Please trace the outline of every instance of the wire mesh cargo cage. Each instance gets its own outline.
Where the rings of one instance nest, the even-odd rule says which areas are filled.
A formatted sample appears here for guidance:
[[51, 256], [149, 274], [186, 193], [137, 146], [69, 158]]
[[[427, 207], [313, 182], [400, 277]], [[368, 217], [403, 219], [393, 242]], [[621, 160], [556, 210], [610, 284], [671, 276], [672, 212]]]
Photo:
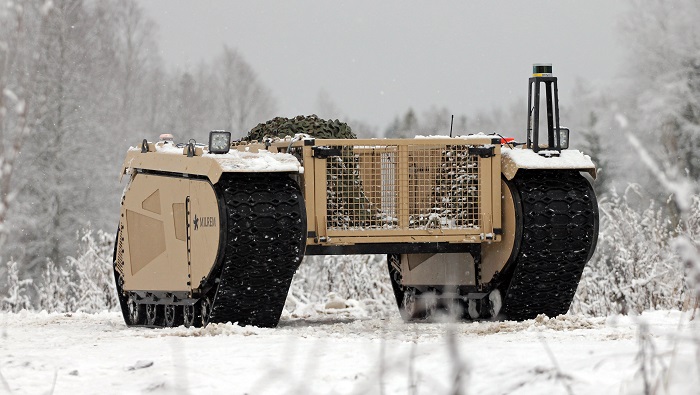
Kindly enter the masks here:
[[[290, 148], [300, 159], [304, 167], [305, 191], [309, 228], [318, 242], [332, 241], [339, 243], [396, 241], [395, 237], [404, 237], [408, 242], [445, 241], [476, 242], [496, 237], [500, 226], [500, 141], [487, 136], [457, 138], [373, 139], [353, 140], [309, 140], [293, 144]], [[497, 221], [492, 213], [499, 213]]]

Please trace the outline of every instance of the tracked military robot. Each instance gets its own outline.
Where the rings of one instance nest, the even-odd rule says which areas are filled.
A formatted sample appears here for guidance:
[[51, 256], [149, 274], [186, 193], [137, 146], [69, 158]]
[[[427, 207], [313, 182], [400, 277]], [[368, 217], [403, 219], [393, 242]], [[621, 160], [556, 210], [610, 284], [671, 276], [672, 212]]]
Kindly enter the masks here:
[[[240, 140], [232, 141], [230, 132], [211, 131], [208, 144], [176, 143], [168, 135], [155, 142], [144, 141], [128, 151], [121, 173], [126, 180], [114, 253], [114, 277], [124, 319], [129, 326], [200, 326], [223, 321], [274, 328], [279, 321], [293, 275], [305, 255], [355, 254], [386, 254], [390, 278], [400, 313], [405, 320], [421, 320], [443, 310], [460, 319], [528, 319], [542, 313], [552, 317], [567, 312], [585, 265], [595, 249], [598, 230], [598, 207], [589, 179], [597, 174], [593, 162], [581, 152], [568, 149], [569, 131], [559, 125], [557, 78], [551, 75], [551, 65], [536, 64], [529, 82], [527, 139], [523, 144], [496, 135], [434, 136], [410, 139], [357, 139], [346, 124], [314, 117], [277, 118], [258, 126]], [[540, 108], [545, 108], [546, 130], [540, 131]]]

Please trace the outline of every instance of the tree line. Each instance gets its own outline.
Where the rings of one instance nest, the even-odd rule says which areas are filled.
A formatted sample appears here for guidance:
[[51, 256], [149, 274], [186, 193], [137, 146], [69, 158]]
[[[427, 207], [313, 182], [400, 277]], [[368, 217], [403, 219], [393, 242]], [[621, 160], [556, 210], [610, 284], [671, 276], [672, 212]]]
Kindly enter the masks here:
[[[170, 70], [158, 54], [157, 27], [135, 0], [113, 1], [64, 0], [60, 1], [29, 0], [0, 7], [0, 261], [14, 263], [13, 274], [19, 281], [66, 267], [78, 250], [86, 228], [113, 232], [117, 222], [120, 187], [117, 175], [125, 150], [147, 135], [168, 132], [178, 136], [202, 135], [208, 129], [224, 129], [240, 133], [277, 115], [274, 97], [239, 51], [225, 46], [212, 59], [187, 70]], [[562, 121], [572, 130], [572, 146], [590, 154], [600, 169], [594, 184], [603, 208], [601, 227], [601, 251], [619, 253], [626, 231], [618, 226], [641, 223], [638, 218], [658, 218], [647, 237], [633, 240], [640, 245], [658, 244], [647, 251], [671, 251], [674, 238], [687, 234], [684, 251], [698, 251], [697, 230], [688, 218], [696, 218], [700, 180], [700, 24], [700, 5], [697, 1], [629, 0], [628, 10], [621, 18], [620, 37], [626, 45], [627, 56], [618, 79], [601, 87], [585, 80], [577, 81], [573, 95], [562, 102]], [[525, 97], [489, 111], [456, 113], [446, 108], [408, 109], [384, 129], [344, 116], [323, 90], [318, 96], [318, 116], [346, 120], [361, 137], [408, 137], [449, 133], [450, 117], [454, 113], [454, 135], [481, 132], [496, 132], [524, 140], [526, 118]], [[621, 273], [622, 258], [597, 256], [588, 267], [590, 279], [605, 273]], [[679, 257], [663, 260], [666, 269], [682, 255], [687, 268], [700, 266], [693, 254], [684, 255], [677, 251]], [[623, 260], [627, 266], [642, 259], [649, 263], [649, 254]], [[653, 166], [639, 164], [643, 154]], [[5, 278], [6, 266], [0, 264], [0, 278]], [[637, 185], [630, 193], [629, 182]], [[625, 284], [626, 276], [615, 283]]]
[[240, 53], [226, 46], [212, 59], [189, 70], [168, 70], [160, 57], [156, 39], [157, 27], [135, 0], [115, 1], [34, 1], [7, 3], [0, 10], [0, 259], [21, 262], [19, 276], [36, 277], [50, 262], [61, 267], [69, 255], [75, 254], [81, 228], [113, 230], [117, 222], [120, 187], [117, 178], [124, 152], [141, 138], [167, 132], [179, 136], [203, 135], [206, 128], [238, 131], [247, 130], [275, 115], [275, 99]]

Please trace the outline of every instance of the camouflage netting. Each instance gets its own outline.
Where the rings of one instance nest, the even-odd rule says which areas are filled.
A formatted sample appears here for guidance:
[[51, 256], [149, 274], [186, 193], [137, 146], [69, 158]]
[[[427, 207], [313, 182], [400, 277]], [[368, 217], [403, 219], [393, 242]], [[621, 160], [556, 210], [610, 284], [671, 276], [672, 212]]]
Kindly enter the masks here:
[[329, 228], [336, 229], [368, 228], [381, 227], [379, 210], [371, 204], [365, 193], [359, 168], [359, 158], [352, 151], [351, 147], [342, 147], [342, 156], [329, 158], [328, 168], [333, 170], [327, 172], [327, 223]]
[[256, 140], [261, 141], [266, 137], [278, 137], [282, 138], [300, 133], [304, 133], [319, 139], [356, 139], [356, 136], [347, 124], [338, 120], [324, 120], [315, 115], [306, 116], [300, 115], [293, 118], [277, 117], [264, 123], [260, 123], [250, 131], [244, 140], [249, 141]]
[[411, 216], [411, 221], [417, 219], [420, 226], [429, 226], [437, 215], [442, 221], [451, 220], [450, 227], [478, 227], [478, 216], [474, 215], [478, 212], [478, 186], [479, 182], [478, 173], [475, 169], [478, 164], [478, 158], [471, 155], [465, 150], [457, 146], [448, 146], [441, 150], [441, 160], [437, 185], [432, 187], [432, 207], [429, 213], [420, 213]]
[[[342, 152], [341, 156], [328, 158], [329, 164], [329, 170], [327, 174], [327, 214], [329, 227], [337, 229], [345, 229], [371, 225], [376, 209], [372, 207], [363, 190], [362, 181], [359, 175], [359, 159], [354, 155], [351, 147], [339, 147]], [[293, 136], [299, 133], [304, 133], [319, 139], [356, 139], [356, 136], [348, 125], [338, 120], [324, 120], [315, 115], [304, 116], [300, 115], [292, 118], [277, 117], [265, 123], [257, 124], [243, 140], [250, 141], [254, 140], [261, 141], [267, 137], [280, 137]]]

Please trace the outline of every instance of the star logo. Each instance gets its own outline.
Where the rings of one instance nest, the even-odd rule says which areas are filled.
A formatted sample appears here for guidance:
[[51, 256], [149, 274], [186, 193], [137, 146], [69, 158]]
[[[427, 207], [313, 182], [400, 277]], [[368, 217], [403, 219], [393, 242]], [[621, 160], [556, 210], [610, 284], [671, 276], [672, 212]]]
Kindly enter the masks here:
[[194, 225], [194, 229], [197, 230], [198, 230], [199, 223], [199, 219], [195, 213], [195, 217], [193, 221]]

